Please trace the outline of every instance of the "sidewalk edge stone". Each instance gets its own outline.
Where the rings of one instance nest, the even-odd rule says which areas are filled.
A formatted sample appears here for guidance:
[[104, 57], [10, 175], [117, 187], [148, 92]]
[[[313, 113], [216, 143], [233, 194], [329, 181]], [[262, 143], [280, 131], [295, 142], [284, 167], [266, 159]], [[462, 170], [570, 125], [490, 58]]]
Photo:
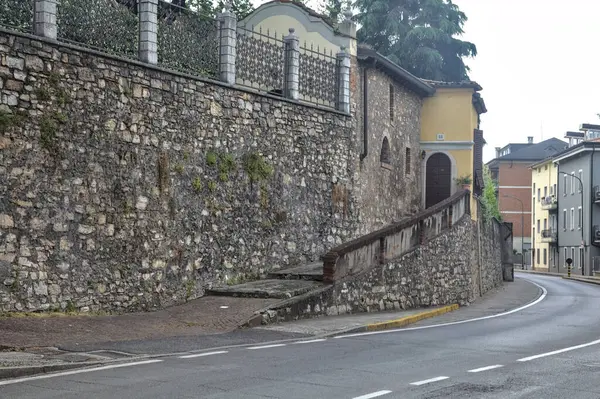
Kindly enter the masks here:
[[79, 362], [75, 363], [68, 363], [49, 365], [14, 367], [0, 367], [0, 380], [5, 379], [17, 378], [34, 375], [44, 374], [53, 372], [94, 366], [104, 363], [102, 362]]

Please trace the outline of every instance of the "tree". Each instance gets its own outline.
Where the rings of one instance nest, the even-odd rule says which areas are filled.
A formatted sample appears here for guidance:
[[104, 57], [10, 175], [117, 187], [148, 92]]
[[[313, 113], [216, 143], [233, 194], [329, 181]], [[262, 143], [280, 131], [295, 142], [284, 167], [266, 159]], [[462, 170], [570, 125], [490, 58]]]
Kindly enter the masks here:
[[488, 220], [494, 218], [500, 221], [502, 220], [501, 214], [499, 210], [498, 200], [496, 194], [496, 190], [497, 186], [491, 175], [491, 173], [487, 165], [483, 165], [483, 172], [484, 186], [481, 199], [481, 203], [483, 206], [483, 214], [485, 219]]
[[[219, 13], [225, 8], [225, 1], [221, 0], [216, 1], [210, 0], [177, 0], [181, 2], [183, 1], [185, 6], [198, 12], [204, 15], [215, 17]], [[238, 19], [243, 19], [254, 10], [251, 0], [231, 0], [231, 9], [236, 15]]]
[[477, 52], [476, 46], [472, 43], [460, 40], [467, 17], [451, 0], [357, 0], [356, 5], [360, 11], [356, 18], [361, 27], [358, 33], [358, 38], [420, 78], [445, 81], [458, 81], [467, 80], [469, 69], [465, 64], [463, 58], [476, 56]]
[[350, 0], [326, 0], [323, 7], [325, 16], [327, 16], [332, 22], [337, 23], [341, 22], [343, 18], [343, 14], [346, 9], [350, 8], [351, 4]]

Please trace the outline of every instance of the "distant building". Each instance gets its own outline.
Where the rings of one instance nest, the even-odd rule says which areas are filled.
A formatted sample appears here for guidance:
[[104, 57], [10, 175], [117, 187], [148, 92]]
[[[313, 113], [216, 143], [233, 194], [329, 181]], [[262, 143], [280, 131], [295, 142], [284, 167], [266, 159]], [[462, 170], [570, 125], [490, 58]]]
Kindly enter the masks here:
[[[502, 148], [497, 148], [496, 158], [487, 163], [493, 178], [498, 182], [498, 195], [499, 209], [504, 221], [513, 223], [513, 244], [515, 252], [520, 253], [522, 248], [527, 251], [531, 249], [533, 197], [541, 198], [543, 187], [536, 186], [535, 192], [532, 192], [532, 174], [530, 169], [531, 165], [553, 156], [567, 148], [567, 143], [555, 138], [548, 139], [539, 143], [533, 143], [533, 138], [529, 137], [528, 143], [512, 143]], [[526, 263], [530, 263], [532, 255], [525, 257]]]

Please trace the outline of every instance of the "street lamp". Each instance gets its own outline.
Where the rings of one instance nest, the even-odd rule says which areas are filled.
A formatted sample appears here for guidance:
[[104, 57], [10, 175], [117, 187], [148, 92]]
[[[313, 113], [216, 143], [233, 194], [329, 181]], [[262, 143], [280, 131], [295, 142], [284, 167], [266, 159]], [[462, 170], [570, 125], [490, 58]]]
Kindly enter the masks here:
[[514, 196], [508, 195], [504, 195], [504, 197], [509, 198], [511, 198], [517, 200], [521, 205], [521, 234], [522, 232], [521, 239], [521, 244], [522, 270], [525, 270], [524, 259], [524, 244], [523, 246], [524, 238], [524, 205], [522, 201], [518, 198]]
[[[580, 184], [581, 204], [581, 209], [582, 207], [581, 214], [582, 219], [581, 222], [582, 222], [581, 227], [581, 233], [582, 245], [584, 250], [584, 254], [585, 254], [585, 250], [584, 227], [583, 223], [584, 205], [584, 194], [583, 192], [584, 188], [582, 180], [578, 177], [573, 174], [567, 174], [569, 173], [559, 171], [558, 173], [567, 176], [569, 176], [578, 180]], [[585, 275], [585, 265], [581, 265], [582, 273], [582, 275]], [[566, 225], [565, 228], [566, 230]]]

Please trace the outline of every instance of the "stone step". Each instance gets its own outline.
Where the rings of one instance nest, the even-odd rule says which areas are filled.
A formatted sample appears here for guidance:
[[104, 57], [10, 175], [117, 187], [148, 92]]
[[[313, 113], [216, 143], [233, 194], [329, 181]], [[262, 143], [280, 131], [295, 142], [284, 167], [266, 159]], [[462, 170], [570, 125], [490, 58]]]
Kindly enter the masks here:
[[324, 284], [316, 281], [300, 280], [267, 279], [265, 280], [260, 280], [237, 285], [216, 287], [207, 291], [207, 295], [214, 295], [240, 297], [265, 298], [287, 299], [296, 296], [301, 295], [323, 286]]
[[316, 262], [310, 264], [274, 271], [268, 274], [268, 278], [275, 279], [298, 280], [302, 280], [323, 281], [323, 262]]

